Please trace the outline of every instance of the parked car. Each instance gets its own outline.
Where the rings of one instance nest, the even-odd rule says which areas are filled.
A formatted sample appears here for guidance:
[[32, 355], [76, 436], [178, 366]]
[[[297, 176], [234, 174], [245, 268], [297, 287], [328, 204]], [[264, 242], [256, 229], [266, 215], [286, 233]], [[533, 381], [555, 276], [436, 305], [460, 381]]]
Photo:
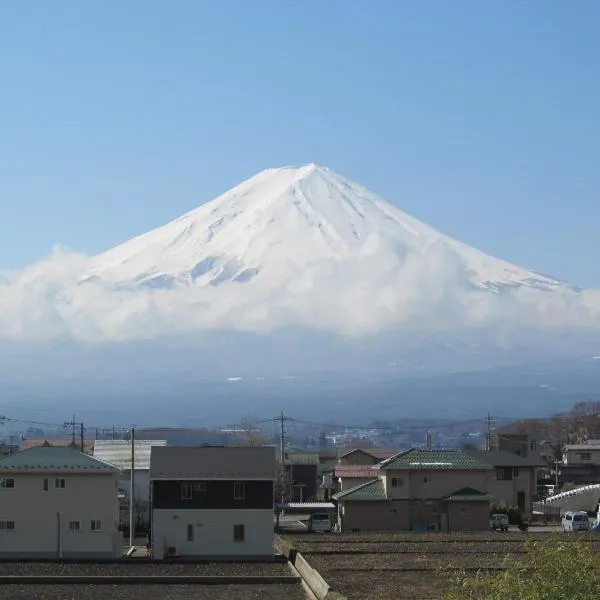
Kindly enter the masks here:
[[490, 524], [490, 529], [495, 530], [508, 531], [509, 523], [508, 516], [505, 514], [500, 513], [491, 515]]
[[331, 518], [329, 514], [325, 513], [315, 513], [310, 516], [308, 524], [308, 532], [331, 532], [333, 526]]
[[575, 531], [589, 531], [590, 527], [588, 513], [585, 511], [567, 511], [562, 518], [562, 527], [564, 532]]

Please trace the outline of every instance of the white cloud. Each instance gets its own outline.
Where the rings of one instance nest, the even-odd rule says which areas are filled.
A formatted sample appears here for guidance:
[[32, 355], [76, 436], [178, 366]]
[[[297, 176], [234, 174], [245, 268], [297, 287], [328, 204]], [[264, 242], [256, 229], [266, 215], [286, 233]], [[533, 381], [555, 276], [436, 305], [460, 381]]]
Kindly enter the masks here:
[[587, 328], [600, 329], [600, 291], [577, 292], [566, 287], [550, 292], [521, 287], [495, 293], [473, 288], [459, 258], [433, 246], [426, 254], [413, 254], [403, 257], [373, 249], [347, 261], [324, 260], [299, 273], [282, 278], [277, 274], [270, 275], [268, 269], [249, 283], [225, 283], [215, 286], [168, 289], [117, 289], [98, 281], [77, 284], [89, 263], [86, 256], [58, 248], [45, 260], [16, 273], [3, 273], [0, 277], [0, 338], [43, 339], [65, 337], [86, 340], [148, 339], [165, 334], [197, 333], [208, 328], [231, 328], [243, 330], [266, 331], [291, 325], [303, 325], [353, 336], [385, 330], [398, 325], [430, 331], [475, 327]]

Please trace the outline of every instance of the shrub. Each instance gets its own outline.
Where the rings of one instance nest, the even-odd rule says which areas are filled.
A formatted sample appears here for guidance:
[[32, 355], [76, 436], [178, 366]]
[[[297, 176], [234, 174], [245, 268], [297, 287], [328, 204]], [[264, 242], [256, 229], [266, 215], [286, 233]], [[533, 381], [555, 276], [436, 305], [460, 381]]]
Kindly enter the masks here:
[[591, 600], [598, 597], [600, 586], [600, 554], [595, 552], [590, 541], [580, 540], [566, 541], [560, 537], [539, 541], [525, 540], [526, 552], [522, 557], [508, 556], [503, 562], [503, 570], [493, 575], [480, 571], [475, 576], [462, 570], [458, 575], [450, 576], [450, 587], [442, 595], [443, 600]]

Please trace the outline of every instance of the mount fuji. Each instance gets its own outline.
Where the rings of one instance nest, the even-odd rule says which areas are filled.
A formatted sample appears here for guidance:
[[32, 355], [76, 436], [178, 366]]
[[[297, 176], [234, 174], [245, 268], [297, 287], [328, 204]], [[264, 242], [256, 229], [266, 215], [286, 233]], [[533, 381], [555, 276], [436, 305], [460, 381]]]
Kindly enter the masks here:
[[[286, 285], [326, 262], [339, 266], [368, 258], [378, 258], [383, 269], [392, 261], [400, 264], [413, 258], [444, 255], [455, 262], [456, 267], [474, 287], [496, 291], [507, 286], [523, 286], [549, 290], [566, 285], [554, 279], [489, 256], [442, 234], [408, 215], [361, 186], [346, 179], [326, 168], [312, 164], [296, 168], [268, 169], [243, 182], [224, 194], [164, 226], [137, 237], [91, 259], [89, 268], [81, 281], [98, 280], [127, 287], [148, 286], [158, 288], [217, 285], [227, 282], [247, 283], [254, 280], [257, 284], [270, 287]], [[360, 287], [360, 277], [354, 277], [354, 282]]]
[[[0, 381], [19, 386], [42, 382], [35, 392], [73, 398], [83, 390], [102, 389], [114, 399], [138, 393], [144, 402], [175, 393], [196, 411], [198, 389], [223, 400], [222, 411], [229, 416], [233, 399], [243, 407], [252, 399], [281, 408], [282, 396], [295, 403], [308, 397], [345, 411], [369, 395], [368, 413], [375, 405], [396, 411], [399, 378], [446, 376], [450, 374], [502, 370], [494, 385], [505, 385], [505, 369], [512, 368], [511, 380], [524, 382], [537, 403], [548, 402], [548, 390], [565, 389], [565, 378], [557, 380], [558, 364], [577, 373], [577, 381], [597, 380], [600, 349], [600, 292], [586, 290], [480, 252], [433, 229], [359, 185], [326, 168], [311, 164], [264, 170], [225, 193], [165, 225], [92, 257], [58, 249], [46, 260], [16, 273], [0, 274]], [[448, 381], [440, 383], [445, 395], [466, 414], [480, 403], [481, 377], [470, 400], [464, 389], [452, 397]], [[426, 394], [417, 385], [410, 394], [417, 413]], [[440, 398], [432, 386], [427, 393]]]

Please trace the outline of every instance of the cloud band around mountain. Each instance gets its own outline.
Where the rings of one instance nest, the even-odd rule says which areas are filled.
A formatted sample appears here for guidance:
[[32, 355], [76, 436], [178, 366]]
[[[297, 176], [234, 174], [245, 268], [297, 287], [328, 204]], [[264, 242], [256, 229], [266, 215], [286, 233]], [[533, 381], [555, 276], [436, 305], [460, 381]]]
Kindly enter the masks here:
[[47, 259], [18, 272], [4, 273], [0, 278], [0, 338], [41, 340], [67, 338], [85, 341], [104, 341], [150, 339], [168, 335], [198, 335], [209, 329], [231, 329], [266, 332], [286, 327], [299, 326], [355, 337], [418, 327], [427, 332], [453, 331], [466, 328], [496, 328], [500, 333], [504, 328], [527, 327], [538, 329], [568, 328], [600, 331], [600, 290], [579, 291], [566, 287], [550, 291], [518, 286], [493, 291], [473, 286], [459, 259], [442, 250], [402, 257], [369, 253], [345, 261], [325, 260], [311, 265], [291, 279], [277, 280], [264, 273], [245, 283], [225, 281], [219, 285], [178, 287], [167, 289], [116, 286], [100, 280], [80, 282], [89, 262], [89, 257], [57, 248]]

